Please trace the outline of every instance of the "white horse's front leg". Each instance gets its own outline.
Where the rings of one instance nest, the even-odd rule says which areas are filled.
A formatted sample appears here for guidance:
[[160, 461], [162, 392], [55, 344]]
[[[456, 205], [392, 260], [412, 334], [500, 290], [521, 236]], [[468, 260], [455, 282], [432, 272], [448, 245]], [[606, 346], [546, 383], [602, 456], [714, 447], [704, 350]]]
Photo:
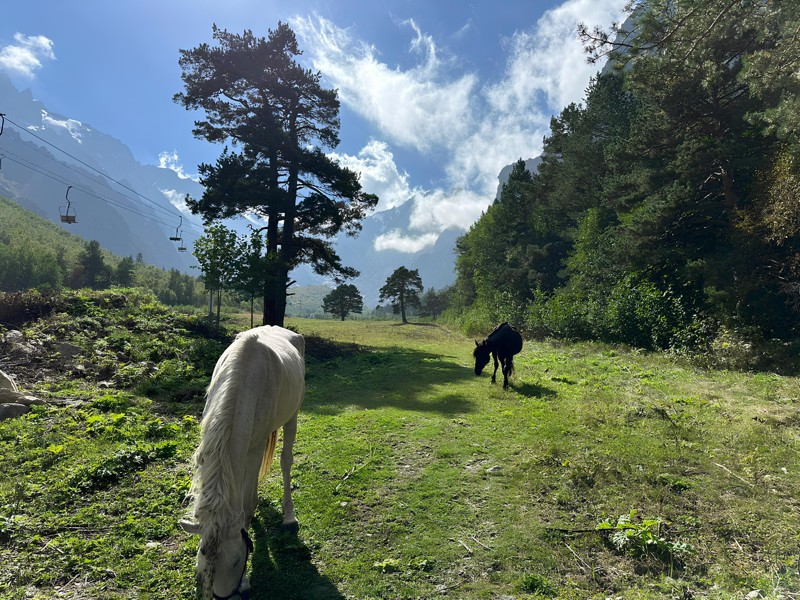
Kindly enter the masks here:
[[283, 514], [283, 526], [289, 530], [296, 532], [299, 527], [298, 522], [294, 514], [294, 509], [291, 494], [291, 476], [290, 472], [293, 461], [293, 446], [295, 441], [297, 429], [297, 414], [283, 426], [283, 445], [280, 459], [284, 489], [282, 502]]

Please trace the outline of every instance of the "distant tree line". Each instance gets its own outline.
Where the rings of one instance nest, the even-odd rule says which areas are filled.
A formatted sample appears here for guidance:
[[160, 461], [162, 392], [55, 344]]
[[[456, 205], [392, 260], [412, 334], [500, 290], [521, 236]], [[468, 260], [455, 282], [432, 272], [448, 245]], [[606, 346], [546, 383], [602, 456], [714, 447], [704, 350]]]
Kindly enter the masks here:
[[196, 278], [173, 269], [167, 271], [144, 263], [141, 256], [118, 259], [103, 251], [96, 240], [88, 241], [77, 255], [73, 256], [63, 247], [54, 250], [40, 243], [4, 243], [0, 239], [0, 291], [13, 292], [35, 288], [41, 290], [68, 288], [76, 289], [85, 288], [100, 290], [114, 286], [131, 287], [142, 287], [153, 291], [160, 301], [169, 305], [201, 305], [203, 301], [203, 286]]
[[800, 3], [781, 0], [774, 2], [732, 2], [717, 0], [644, 0], [635, 4], [635, 36], [582, 28], [582, 36], [593, 60], [608, 55], [611, 67], [591, 82], [582, 105], [569, 104], [551, 123], [538, 172], [528, 173], [522, 160], [516, 164], [498, 199], [457, 243], [457, 279], [451, 301], [465, 328], [484, 328], [506, 319], [538, 335], [623, 342], [646, 348], [698, 348], [731, 331], [745, 340], [796, 339], [800, 302], [800, 100]]

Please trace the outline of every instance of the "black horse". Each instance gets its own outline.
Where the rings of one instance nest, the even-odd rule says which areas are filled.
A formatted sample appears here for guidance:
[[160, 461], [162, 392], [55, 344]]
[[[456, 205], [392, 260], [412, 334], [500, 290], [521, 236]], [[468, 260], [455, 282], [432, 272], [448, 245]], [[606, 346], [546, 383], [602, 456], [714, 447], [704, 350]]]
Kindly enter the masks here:
[[513, 356], [521, 351], [523, 344], [521, 334], [506, 322], [503, 322], [481, 342], [476, 341], [476, 347], [473, 353], [475, 360], [475, 375], [480, 375], [484, 367], [488, 364], [490, 355], [494, 360], [494, 370], [491, 380], [492, 384], [496, 382], [496, 374], [498, 367], [498, 358], [501, 365], [504, 378], [503, 390], [508, 389], [508, 379], [513, 371]]

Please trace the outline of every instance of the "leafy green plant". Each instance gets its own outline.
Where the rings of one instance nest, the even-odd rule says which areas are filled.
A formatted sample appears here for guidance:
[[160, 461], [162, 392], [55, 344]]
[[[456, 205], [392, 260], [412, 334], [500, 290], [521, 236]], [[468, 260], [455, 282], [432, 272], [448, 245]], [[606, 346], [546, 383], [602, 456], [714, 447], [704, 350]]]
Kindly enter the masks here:
[[545, 577], [539, 574], [533, 573], [526, 573], [518, 580], [515, 587], [522, 592], [535, 595], [539, 597], [545, 597], [549, 598], [554, 597], [557, 593], [550, 581]]
[[633, 520], [637, 513], [637, 509], [632, 509], [627, 515], [621, 515], [615, 522], [611, 519], [605, 519], [596, 525], [596, 531], [609, 533], [608, 540], [617, 551], [637, 557], [641, 557], [649, 555], [672, 561], [678, 561], [692, 553], [692, 547], [685, 542], [673, 541], [667, 539], [661, 535], [661, 529], [664, 522], [661, 518], [643, 520], [639, 523], [634, 523]]
[[126, 474], [142, 469], [155, 460], [171, 457], [175, 454], [177, 447], [176, 442], [167, 441], [154, 444], [137, 444], [133, 447], [120, 449], [110, 457], [97, 463], [78, 468], [67, 481], [70, 488], [82, 493], [104, 488], [118, 481]]

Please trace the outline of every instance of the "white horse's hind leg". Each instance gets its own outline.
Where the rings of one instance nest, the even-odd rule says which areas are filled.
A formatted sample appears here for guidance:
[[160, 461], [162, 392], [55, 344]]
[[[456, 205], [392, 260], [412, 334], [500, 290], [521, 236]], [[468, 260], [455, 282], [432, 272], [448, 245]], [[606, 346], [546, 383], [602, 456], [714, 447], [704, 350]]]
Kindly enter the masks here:
[[298, 528], [298, 523], [294, 513], [294, 509], [291, 494], [291, 476], [290, 472], [293, 461], [293, 446], [295, 441], [297, 429], [297, 414], [283, 426], [283, 445], [280, 459], [284, 488], [282, 504], [283, 512], [283, 526], [295, 532]]

